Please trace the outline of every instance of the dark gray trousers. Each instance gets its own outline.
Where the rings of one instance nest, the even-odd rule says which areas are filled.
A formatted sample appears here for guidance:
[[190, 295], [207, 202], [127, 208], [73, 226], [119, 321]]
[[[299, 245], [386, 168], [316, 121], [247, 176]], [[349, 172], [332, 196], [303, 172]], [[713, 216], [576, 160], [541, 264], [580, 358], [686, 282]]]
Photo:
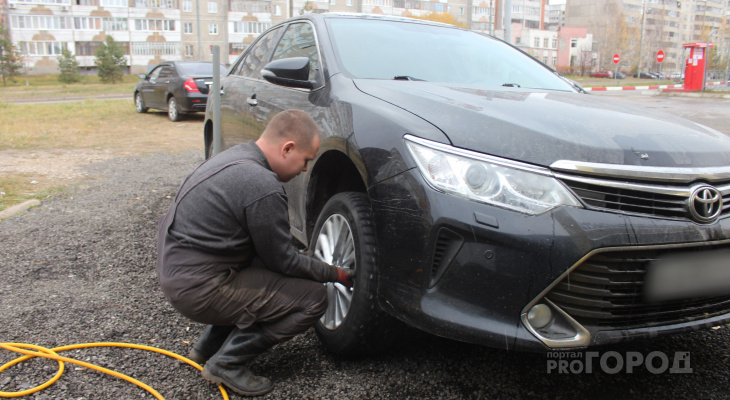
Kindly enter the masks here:
[[[253, 325], [258, 326], [266, 337], [276, 342], [285, 341], [310, 328], [327, 310], [327, 294], [325, 285], [314, 281], [286, 276], [269, 270], [256, 257], [249, 267], [241, 269], [231, 267], [225, 272], [225, 266], [219, 264], [210, 270], [220, 271], [218, 276], [200, 285], [191, 284], [184, 296], [169, 299], [171, 303], [180, 313], [194, 321], [212, 325], [233, 325], [243, 330]], [[197, 268], [191, 266], [177, 268]]]

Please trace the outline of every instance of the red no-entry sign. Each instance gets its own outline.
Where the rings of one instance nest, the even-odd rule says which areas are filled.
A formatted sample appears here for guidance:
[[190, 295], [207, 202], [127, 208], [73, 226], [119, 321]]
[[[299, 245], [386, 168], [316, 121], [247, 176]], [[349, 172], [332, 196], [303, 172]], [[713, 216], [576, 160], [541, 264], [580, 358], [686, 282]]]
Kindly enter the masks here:
[[656, 57], [657, 61], [657, 62], [662, 63], [664, 59], [665, 55], [664, 51], [663, 50], [659, 50]]
[[618, 54], [614, 54], [613, 58], [613, 62], [614, 64], [618, 64], [620, 61], [620, 55]]

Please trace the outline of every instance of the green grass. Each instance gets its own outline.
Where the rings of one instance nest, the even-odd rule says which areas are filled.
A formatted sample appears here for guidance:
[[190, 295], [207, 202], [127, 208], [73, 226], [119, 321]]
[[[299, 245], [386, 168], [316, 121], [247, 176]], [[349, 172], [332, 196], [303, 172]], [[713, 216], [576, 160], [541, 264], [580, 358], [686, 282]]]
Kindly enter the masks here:
[[[44, 199], [50, 195], [61, 192], [65, 186], [83, 178], [56, 179], [49, 176], [49, 168], [74, 167], [96, 160], [162, 151], [171, 152], [202, 148], [202, 114], [189, 115], [184, 121], [172, 123], [164, 112], [136, 113], [130, 90], [129, 98], [121, 100], [103, 100], [87, 99], [82, 101], [38, 104], [17, 104], [0, 101], [0, 152], [4, 152], [11, 157], [21, 157], [26, 162], [31, 162], [37, 157], [48, 157], [43, 164], [39, 164], [38, 172], [29, 172], [22, 168], [10, 168], [16, 172], [0, 173], [0, 206], [0, 210], [30, 199]], [[55, 160], [65, 160], [70, 166], [56, 164]]]
[[135, 112], [130, 95], [129, 102], [121, 101], [85, 100], [81, 102], [38, 104], [15, 104], [0, 102], [0, 150], [15, 150], [38, 149], [104, 147], [119, 139], [112, 127], [124, 126], [131, 120], [141, 117]]
[[128, 94], [131, 99], [134, 86], [139, 80], [138, 75], [127, 75], [123, 76], [123, 81], [115, 84], [105, 84], [100, 82], [98, 76], [81, 76], [81, 82], [70, 84], [66, 84], [59, 82], [56, 75], [45, 75], [43, 76], [28, 76], [28, 85], [26, 85], [24, 77], [17, 77], [15, 82], [8, 81], [6, 86], [0, 86], [0, 99], [6, 100], [17, 99], [49, 97], [65, 97], [77, 95], [112, 94]]
[[15, 174], [10, 176], [6, 175], [0, 176], [0, 211], [12, 206], [28, 200], [35, 199], [41, 200], [53, 195], [61, 193], [66, 189], [63, 185], [43, 186], [39, 186], [31, 176], [23, 174]]

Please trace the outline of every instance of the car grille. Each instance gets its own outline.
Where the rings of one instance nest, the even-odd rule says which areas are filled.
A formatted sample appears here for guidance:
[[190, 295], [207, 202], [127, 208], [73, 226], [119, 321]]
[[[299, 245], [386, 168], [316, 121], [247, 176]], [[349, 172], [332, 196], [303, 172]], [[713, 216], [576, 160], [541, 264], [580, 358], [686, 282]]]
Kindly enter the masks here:
[[[569, 187], [589, 208], [630, 213], [641, 214], [674, 219], [690, 220], [691, 216], [688, 207], [688, 194], [682, 195], [663, 193], [661, 189], [672, 189], [666, 191], [683, 192], [691, 193], [690, 187], [664, 186], [634, 184], [622, 182], [616, 186], [615, 181], [604, 181], [596, 179], [584, 179], [567, 177], [563, 175], [560, 180]], [[720, 218], [730, 215], [730, 185], [726, 182], [715, 186], [721, 187], [723, 199], [723, 208]]]
[[[595, 254], [570, 273], [548, 293], [547, 298], [561, 308], [588, 329], [597, 328], [601, 330], [624, 329], [665, 325], [709, 318], [730, 312], [730, 295], [710, 298], [696, 298], [649, 303], [643, 296], [644, 280], [648, 264], [660, 258], [670, 257], [673, 252], [685, 252], [693, 250], [682, 249], [669, 251], [620, 251]], [[710, 249], [704, 247], [696, 251]]]

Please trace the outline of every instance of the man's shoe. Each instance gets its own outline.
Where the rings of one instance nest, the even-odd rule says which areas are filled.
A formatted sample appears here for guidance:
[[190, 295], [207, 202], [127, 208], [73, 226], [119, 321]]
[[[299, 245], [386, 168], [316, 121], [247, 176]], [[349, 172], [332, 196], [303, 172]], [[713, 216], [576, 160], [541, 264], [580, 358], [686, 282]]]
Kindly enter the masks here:
[[235, 327], [236, 326], [227, 326], [207, 325], [198, 340], [190, 351], [187, 358], [188, 358], [203, 366], [221, 347]]
[[245, 396], [257, 396], [265, 394], [269, 392], [273, 389], [274, 385], [268, 378], [254, 375], [249, 368], [244, 366], [237, 370], [220, 369], [210, 365], [206, 365], [202, 372], [203, 378], [217, 385], [223, 384], [235, 392]]
[[256, 327], [251, 327], [244, 330], [235, 328], [226, 339], [218, 352], [207, 361], [202, 372], [203, 378], [218, 385], [223, 384], [239, 394], [247, 396], [257, 396], [267, 393], [273, 389], [273, 383], [267, 378], [255, 375], [249, 370], [248, 366], [256, 357], [276, 343], [268, 338]]

